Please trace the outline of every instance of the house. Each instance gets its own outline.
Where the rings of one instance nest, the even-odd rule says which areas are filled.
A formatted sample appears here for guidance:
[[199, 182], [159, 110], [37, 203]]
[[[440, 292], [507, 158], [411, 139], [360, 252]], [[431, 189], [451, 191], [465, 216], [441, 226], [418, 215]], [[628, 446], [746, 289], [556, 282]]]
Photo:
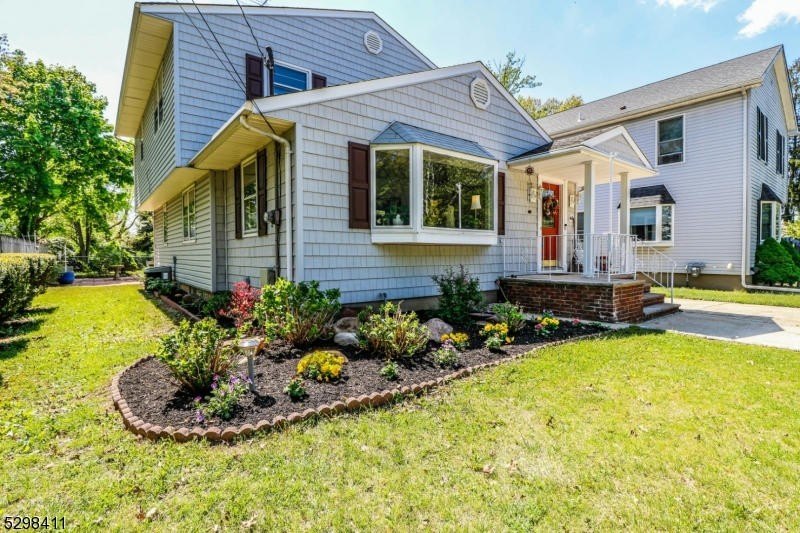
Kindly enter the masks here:
[[479, 62], [439, 68], [372, 12], [140, 2], [134, 10], [116, 128], [117, 135], [135, 139], [136, 209], [154, 213], [155, 264], [170, 267], [177, 281], [194, 290], [216, 293], [244, 280], [260, 287], [279, 277], [295, 280], [318, 280], [323, 288], [339, 287], [346, 305], [401, 299], [409, 306], [429, 306], [439, 291], [430, 277], [462, 263], [477, 277], [489, 300], [500, 291], [532, 310], [551, 309], [560, 314], [607, 320], [640, 320], [644, 315], [646, 284], [634, 277], [636, 239], [626, 234], [578, 233], [580, 205], [584, 227], [592, 228], [597, 214], [596, 187], [611, 176], [622, 184], [622, 205], [628, 206], [628, 190], [657, 172], [624, 125], [565, 139], [553, 139]]
[[610, 96], [539, 120], [556, 145], [580, 137], [599, 135], [611, 128], [623, 126], [659, 174], [639, 181], [630, 190], [630, 216], [621, 213], [619, 184], [604, 183], [596, 190], [596, 213], [590, 233], [618, 232], [635, 234], [641, 244], [638, 254], [639, 270], [657, 282], [666, 282], [668, 272], [676, 272], [675, 283], [708, 288], [734, 289], [750, 284], [756, 246], [767, 237], [779, 237], [782, 206], [786, 200], [788, 187], [787, 140], [798, 133], [783, 46], [777, 46]]

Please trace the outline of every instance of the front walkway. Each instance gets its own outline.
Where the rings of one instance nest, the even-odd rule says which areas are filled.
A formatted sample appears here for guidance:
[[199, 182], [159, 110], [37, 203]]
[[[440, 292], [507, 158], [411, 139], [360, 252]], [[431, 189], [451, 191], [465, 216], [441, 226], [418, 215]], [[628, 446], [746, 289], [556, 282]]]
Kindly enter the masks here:
[[749, 344], [769, 346], [796, 350], [800, 350], [800, 308], [754, 305], [682, 299], [675, 299], [675, 303], [680, 304], [682, 312], [654, 319], [641, 324], [642, 328], [666, 330]]

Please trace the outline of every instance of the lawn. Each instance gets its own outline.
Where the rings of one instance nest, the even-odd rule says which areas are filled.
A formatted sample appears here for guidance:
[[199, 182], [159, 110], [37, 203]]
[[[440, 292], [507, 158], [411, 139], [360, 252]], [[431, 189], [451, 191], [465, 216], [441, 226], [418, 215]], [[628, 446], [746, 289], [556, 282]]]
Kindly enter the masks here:
[[548, 348], [531, 357], [476, 374], [428, 396], [383, 409], [293, 426], [284, 432], [258, 436], [233, 446], [141, 441], [123, 429], [107, 395], [110, 379], [123, 367], [154, 348], [156, 335], [171, 327], [171, 320], [133, 286], [53, 288], [35, 301], [37, 307], [19, 336], [0, 342], [0, 454], [0, 509], [4, 515], [64, 515], [68, 528], [130, 530], [211, 530], [215, 524], [225, 529], [421, 530], [428, 529], [525, 530], [531, 529], [800, 529], [800, 416], [800, 355], [794, 352], [634, 330], [595, 340]]
[[[767, 305], [789, 307], [800, 307], [800, 293], [784, 293], [757, 291], [728, 291], [703, 289], [679, 287], [675, 287], [674, 292], [675, 298], [679, 298], [701, 300], [760, 305]], [[659, 287], [653, 286], [650, 290], [669, 296], [669, 290]]]

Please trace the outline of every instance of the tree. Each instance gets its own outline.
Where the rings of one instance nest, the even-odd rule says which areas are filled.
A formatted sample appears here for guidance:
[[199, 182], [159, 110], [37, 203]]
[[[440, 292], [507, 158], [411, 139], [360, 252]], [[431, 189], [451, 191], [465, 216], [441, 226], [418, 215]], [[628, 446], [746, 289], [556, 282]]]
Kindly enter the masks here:
[[[800, 218], [800, 139], [795, 136], [791, 142], [791, 147], [788, 152], [789, 157], [788, 172], [789, 181], [788, 190], [788, 200], [784, 214], [784, 219], [788, 221], [795, 220]], [[792, 63], [789, 69], [789, 75], [792, 94], [794, 98], [795, 112], [796, 117], [800, 120], [800, 57]]]
[[536, 81], [536, 75], [525, 75], [524, 70], [525, 58], [517, 56], [516, 51], [510, 51], [503, 62], [490, 61], [489, 69], [498, 80], [518, 101], [523, 108], [534, 118], [540, 118], [578, 106], [583, 104], [583, 100], [580, 96], [572, 95], [564, 99], [550, 98], [543, 101], [541, 99], [519, 94], [522, 89], [539, 87], [543, 83]]

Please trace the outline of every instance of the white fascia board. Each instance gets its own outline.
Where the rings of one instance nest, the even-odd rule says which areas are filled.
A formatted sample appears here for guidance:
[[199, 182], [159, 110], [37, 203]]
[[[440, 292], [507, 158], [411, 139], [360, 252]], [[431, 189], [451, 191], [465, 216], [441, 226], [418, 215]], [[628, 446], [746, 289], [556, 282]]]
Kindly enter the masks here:
[[652, 170], [652, 166], [647, 158], [632, 138], [626, 128], [620, 125], [599, 135], [588, 140], [583, 143], [587, 146], [594, 147], [617, 136], [622, 136], [636, 154], [643, 166]]

